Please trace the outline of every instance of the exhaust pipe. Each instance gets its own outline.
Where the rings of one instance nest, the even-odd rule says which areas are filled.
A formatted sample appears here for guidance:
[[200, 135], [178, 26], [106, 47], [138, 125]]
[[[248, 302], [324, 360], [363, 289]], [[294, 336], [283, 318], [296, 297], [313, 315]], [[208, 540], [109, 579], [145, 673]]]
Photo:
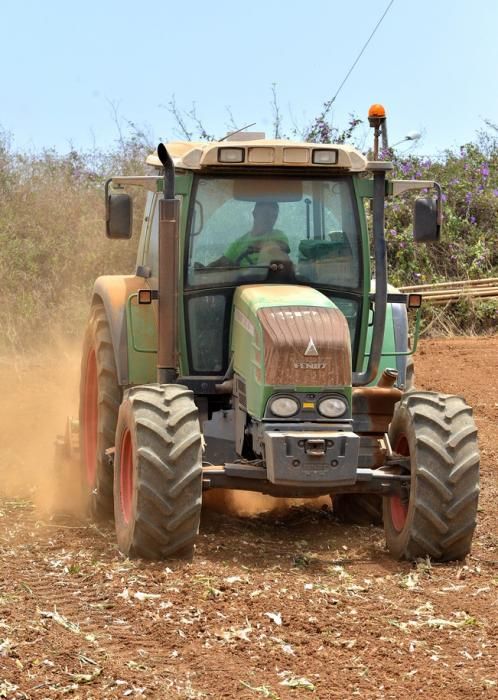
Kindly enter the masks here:
[[175, 185], [175, 173], [173, 161], [164, 144], [160, 143], [157, 149], [158, 156], [164, 168], [164, 177], [163, 198], [160, 202], [159, 215], [158, 260], [158, 343], [157, 366], [157, 381], [161, 384], [176, 383], [177, 373], [178, 341], [177, 337], [178, 319], [178, 235], [179, 201], [175, 199], [174, 193]]

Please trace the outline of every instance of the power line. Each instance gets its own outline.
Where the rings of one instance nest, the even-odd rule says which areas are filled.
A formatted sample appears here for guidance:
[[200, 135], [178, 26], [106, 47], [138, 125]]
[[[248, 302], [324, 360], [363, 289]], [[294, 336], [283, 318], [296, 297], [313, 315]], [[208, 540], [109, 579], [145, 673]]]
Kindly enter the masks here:
[[390, 0], [389, 4], [380, 18], [374, 28], [361, 50], [336, 92], [329, 104], [332, 106], [339, 93], [357, 64], [371, 40], [394, 2], [394, 0]]

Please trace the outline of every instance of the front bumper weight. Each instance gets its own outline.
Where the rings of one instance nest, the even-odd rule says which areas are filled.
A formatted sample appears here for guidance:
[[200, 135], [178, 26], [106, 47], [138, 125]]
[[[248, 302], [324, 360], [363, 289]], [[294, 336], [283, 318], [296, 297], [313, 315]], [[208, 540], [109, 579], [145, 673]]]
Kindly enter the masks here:
[[291, 431], [287, 432], [270, 430], [264, 433], [265, 456], [268, 480], [274, 484], [291, 485], [330, 486], [348, 485], [356, 483], [360, 441], [360, 437], [351, 431]]

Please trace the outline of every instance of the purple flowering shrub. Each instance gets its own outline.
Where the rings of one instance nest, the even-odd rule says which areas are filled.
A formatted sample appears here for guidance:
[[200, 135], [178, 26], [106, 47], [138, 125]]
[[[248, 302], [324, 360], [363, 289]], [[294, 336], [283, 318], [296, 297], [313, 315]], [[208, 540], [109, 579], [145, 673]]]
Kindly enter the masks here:
[[[437, 180], [443, 188], [443, 225], [440, 243], [417, 245], [412, 240], [412, 201], [421, 194], [410, 193], [389, 200], [386, 211], [386, 236], [388, 247], [388, 263], [391, 282], [399, 286], [490, 277], [498, 277], [498, 140], [481, 133], [476, 143], [468, 144], [457, 151], [447, 151], [436, 160], [411, 156], [400, 158], [393, 154], [395, 170], [392, 178]], [[498, 303], [497, 299], [479, 300], [466, 299], [450, 305], [442, 311], [442, 307], [425, 307], [424, 318], [435, 332], [471, 332], [496, 331], [498, 323]]]
[[[478, 134], [475, 142], [467, 144], [455, 151], [447, 150], [436, 158], [407, 155], [399, 155], [392, 149], [380, 154], [381, 158], [392, 160], [395, 167], [391, 177], [395, 179], [411, 179], [436, 180], [442, 186], [444, 217], [441, 242], [428, 245], [415, 245], [413, 241], [413, 202], [416, 197], [432, 195], [425, 191], [389, 198], [386, 205], [386, 238], [388, 245], [388, 263], [391, 283], [401, 286], [419, 283], [428, 283], [498, 276], [498, 126], [487, 122], [489, 130]], [[322, 110], [305, 132], [306, 140], [319, 143], [341, 143], [355, 141], [357, 128], [362, 122], [352, 114], [346, 129], [342, 131], [333, 126], [329, 119], [333, 103], [325, 101]]]
[[[398, 158], [393, 154], [395, 167], [394, 178], [437, 180], [443, 188], [444, 215], [442, 235], [439, 243], [426, 246], [417, 246], [411, 242], [411, 209], [414, 197], [421, 195], [408, 194], [401, 198], [392, 199], [388, 204], [386, 215], [386, 227], [389, 244], [389, 263], [393, 282], [400, 285], [418, 282], [424, 283], [498, 276], [498, 141], [482, 133], [477, 142], [461, 147], [458, 152], [447, 151], [439, 158], [435, 160], [413, 156]], [[389, 233], [394, 228], [396, 235]]]
[[[386, 205], [386, 234], [389, 277], [390, 282], [399, 286], [492, 277], [498, 277], [498, 126], [488, 123], [489, 130], [478, 134], [475, 142], [467, 144], [456, 150], [447, 150], [436, 158], [407, 155], [399, 155], [392, 149], [380, 154], [381, 158], [392, 160], [395, 167], [391, 177], [395, 179], [412, 179], [435, 180], [443, 187], [443, 224], [440, 242], [427, 245], [416, 245], [413, 240], [413, 202], [417, 197], [430, 196], [431, 192], [424, 191], [388, 198]], [[476, 331], [496, 328], [498, 323], [498, 300], [463, 301], [448, 308], [445, 313], [451, 328]], [[337, 133], [326, 120], [330, 106], [325, 102], [323, 113], [314, 121], [307, 135], [310, 141], [331, 142]], [[346, 139], [350, 141], [359, 122], [352, 117]], [[426, 317], [432, 313], [429, 308]]]

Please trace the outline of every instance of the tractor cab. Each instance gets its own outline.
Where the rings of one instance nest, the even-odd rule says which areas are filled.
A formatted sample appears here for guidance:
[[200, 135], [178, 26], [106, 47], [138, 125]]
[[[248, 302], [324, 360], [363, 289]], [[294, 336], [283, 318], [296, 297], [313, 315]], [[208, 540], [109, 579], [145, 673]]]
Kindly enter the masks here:
[[190, 214], [188, 219], [183, 270], [185, 310], [189, 353], [189, 371], [194, 374], [225, 373], [229, 363], [229, 342], [233, 294], [240, 285], [264, 285], [283, 284], [313, 287], [335, 302], [347, 318], [352, 339], [356, 337], [357, 323], [360, 317], [364, 277], [359, 212], [351, 178], [342, 176], [335, 178], [292, 176], [250, 175], [238, 177], [213, 175], [199, 177], [194, 183]]

